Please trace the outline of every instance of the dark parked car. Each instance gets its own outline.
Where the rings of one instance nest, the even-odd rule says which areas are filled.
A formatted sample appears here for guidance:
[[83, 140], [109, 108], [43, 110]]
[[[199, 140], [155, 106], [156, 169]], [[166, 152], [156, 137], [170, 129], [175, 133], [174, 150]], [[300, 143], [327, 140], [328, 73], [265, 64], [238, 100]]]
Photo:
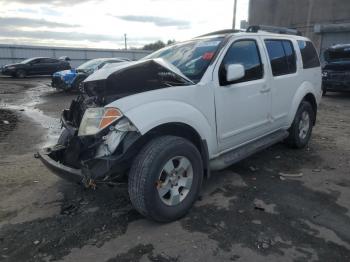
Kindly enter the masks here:
[[3, 66], [1, 71], [3, 75], [6, 75], [15, 77], [22, 78], [29, 75], [51, 75], [56, 72], [63, 70], [70, 69], [71, 67], [68, 61], [58, 59], [42, 57], [33, 58], [27, 59], [19, 63], [11, 64]]
[[61, 89], [67, 91], [77, 91], [81, 82], [85, 80], [91, 74], [108, 64], [113, 64], [117, 63], [126, 62], [130, 60], [123, 58], [96, 58], [98, 59], [93, 59], [86, 62], [81, 65], [75, 69], [59, 71], [54, 73], [52, 77], [52, 87], [57, 89]]
[[323, 68], [322, 76], [323, 84], [323, 94], [330, 91], [350, 91], [350, 44], [345, 44], [341, 45], [336, 45], [329, 48], [324, 52], [325, 64]]

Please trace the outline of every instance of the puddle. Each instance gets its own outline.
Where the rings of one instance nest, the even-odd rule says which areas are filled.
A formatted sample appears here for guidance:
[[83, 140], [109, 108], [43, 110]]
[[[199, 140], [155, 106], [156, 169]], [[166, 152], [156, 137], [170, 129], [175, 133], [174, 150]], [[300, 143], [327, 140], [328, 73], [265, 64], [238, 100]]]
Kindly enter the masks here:
[[49, 146], [55, 144], [61, 132], [61, 126], [59, 118], [55, 118], [44, 114], [44, 112], [35, 107], [40, 104], [46, 102], [41, 96], [55, 91], [51, 90], [48, 90], [48, 86], [40, 82], [36, 87], [28, 89], [24, 93], [24, 99], [15, 100], [14, 102], [0, 102], [0, 108], [8, 109], [16, 111], [20, 111], [26, 116], [33, 120], [34, 122], [38, 123], [47, 130], [47, 137], [46, 141], [39, 146]]

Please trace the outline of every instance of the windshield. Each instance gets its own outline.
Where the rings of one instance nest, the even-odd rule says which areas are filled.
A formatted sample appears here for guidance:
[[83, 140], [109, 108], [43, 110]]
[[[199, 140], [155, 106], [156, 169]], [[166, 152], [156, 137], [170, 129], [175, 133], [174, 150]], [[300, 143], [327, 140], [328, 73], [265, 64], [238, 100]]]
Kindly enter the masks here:
[[325, 53], [325, 57], [326, 61], [330, 62], [335, 61], [350, 61], [350, 48], [345, 48], [341, 49], [327, 50]]
[[224, 37], [216, 37], [218, 38], [202, 39], [198, 39], [186, 42], [173, 45], [169, 47], [164, 48], [143, 58], [143, 60], [149, 59], [162, 58], [178, 68], [182, 73], [194, 82], [198, 82], [202, 77], [219, 47]]
[[77, 68], [79, 70], [89, 70], [97, 68], [104, 60], [105, 59], [94, 59], [89, 61], [85, 63], [84, 63]]
[[19, 63], [25, 64], [35, 60], [37, 58], [30, 58], [28, 59], [27, 59]]

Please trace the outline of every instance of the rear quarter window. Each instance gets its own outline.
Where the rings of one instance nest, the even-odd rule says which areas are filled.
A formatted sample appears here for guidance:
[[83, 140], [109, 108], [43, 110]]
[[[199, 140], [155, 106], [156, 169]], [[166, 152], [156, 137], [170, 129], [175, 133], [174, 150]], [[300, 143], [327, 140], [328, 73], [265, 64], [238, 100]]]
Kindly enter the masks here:
[[306, 69], [318, 67], [320, 67], [320, 61], [317, 53], [315, 48], [313, 44], [309, 41], [298, 40], [298, 45], [300, 49], [301, 54], [303, 63], [303, 68]]

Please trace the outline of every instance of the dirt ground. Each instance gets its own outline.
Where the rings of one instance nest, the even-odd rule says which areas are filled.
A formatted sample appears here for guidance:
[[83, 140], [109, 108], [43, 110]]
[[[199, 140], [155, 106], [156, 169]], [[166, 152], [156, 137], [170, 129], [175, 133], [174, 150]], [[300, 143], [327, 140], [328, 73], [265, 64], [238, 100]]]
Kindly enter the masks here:
[[[317, 124], [309, 147], [303, 150], [291, 150], [280, 143], [221, 172], [215, 173], [205, 184], [200, 198], [188, 215], [179, 221], [168, 224], [157, 224], [144, 219], [131, 207], [126, 188], [99, 187], [96, 191], [88, 190], [64, 181], [50, 173], [33, 155], [37, 149], [55, 141], [60, 131], [59, 117], [61, 110], [67, 107], [75, 95], [54, 91], [49, 85], [49, 78], [31, 78], [23, 80], [15, 80], [2, 77], [0, 81], [0, 261], [203, 261], [350, 261], [350, 94], [329, 94], [324, 98], [320, 107]], [[297, 175], [297, 177], [281, 177], [280, 173]]]

